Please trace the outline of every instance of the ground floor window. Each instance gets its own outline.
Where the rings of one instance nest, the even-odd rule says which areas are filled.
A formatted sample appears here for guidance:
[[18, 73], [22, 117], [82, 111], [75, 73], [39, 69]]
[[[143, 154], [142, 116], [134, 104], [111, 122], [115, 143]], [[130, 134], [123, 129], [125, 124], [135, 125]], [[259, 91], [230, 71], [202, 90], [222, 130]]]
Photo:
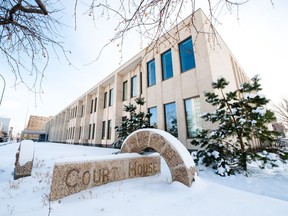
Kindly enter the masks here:
[[176, 106], [175, 102], [167, 104], [164, 105], [165, 115], [165, 130], [171, 134], [176, 137], [178, 137], [178, 132], [177, 119], [176, 110]]
[[106, 123], [104, 120], [102, 123], [102, 139], [106, 138], [105, 137], [105, 129]]
[[151, 114], [149, 122], [150, 126], [150, 127], [157, 128], [158, 128], [158, 118], [157, 111], [157, 107], [152, 107], [148, 109], [148, 113], [149, 113]]
[[186, 126], [187, 124], [187, 134], [188, 138], [192, 138], [195, 137], [200, 130], [203, 129], [203, 124], [201, 116], [200, 98], [196, 97], [195, 98], [191, 98], [187, 99], [184, 100], [185, 104]]

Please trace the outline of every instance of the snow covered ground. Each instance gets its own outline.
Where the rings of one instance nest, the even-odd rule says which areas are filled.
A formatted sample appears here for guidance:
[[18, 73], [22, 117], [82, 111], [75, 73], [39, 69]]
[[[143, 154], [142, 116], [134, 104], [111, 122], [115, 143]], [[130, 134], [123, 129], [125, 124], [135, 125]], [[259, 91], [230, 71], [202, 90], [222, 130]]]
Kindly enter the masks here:
[[156, 176], [132, 179], [116, 182], [93, 188], [67, 197], [57, 201], [49, 202], [48, 198], [50, 191], [50, 187], [54, 161], [60, 159], [82, 156], [110, 155], [118, 150], [92, 147], [49, 143], [35, 143], [34, 163], [32, 176], [14, 180], [12, 174], [14, 167], [15, 155], [20, 143], [0, 144], [0, 216], [16, 215], [21, 216], [62, 216], [66, 215], [73, 216], [83, 215], [88, 216], [102, 216], [126, 215], [149, 216], [157, 215], [174, 216], [197, 216], [222, 215], [245, 216], [249, 215], [258, 216], [288, 216], [288, 164], [280, 164], [279, 168], [261, 170], [251, 167], [252, 173], [248, 178], [240, 175], [223, 178], [214, 174], [211, 170], [198, 166], [199, 172], [195, 182], [189, 188], [178, 182], [172, 182], [169, 170], [164, 160], [161, 161], [162, 170], [160, 174]]

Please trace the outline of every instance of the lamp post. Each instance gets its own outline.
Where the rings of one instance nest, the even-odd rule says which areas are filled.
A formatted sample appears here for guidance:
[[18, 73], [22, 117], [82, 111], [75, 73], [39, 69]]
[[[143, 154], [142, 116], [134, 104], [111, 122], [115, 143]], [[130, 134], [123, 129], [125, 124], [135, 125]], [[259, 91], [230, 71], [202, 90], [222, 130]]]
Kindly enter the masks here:
[[4, 85], [1, 96], [0, 101], [0, 107], [2, 102], [2, 101], [5, 89], [6, 85], [6, 82], [3, 76], [2, 75], [1, 73], [0, 76], [1, 77], [2, 77], [4, 84]]

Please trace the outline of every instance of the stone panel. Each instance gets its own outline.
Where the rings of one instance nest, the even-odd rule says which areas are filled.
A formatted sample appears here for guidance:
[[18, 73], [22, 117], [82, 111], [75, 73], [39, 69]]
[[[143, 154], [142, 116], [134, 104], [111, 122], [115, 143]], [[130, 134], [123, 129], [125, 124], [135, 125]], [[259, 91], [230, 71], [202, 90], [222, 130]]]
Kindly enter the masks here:
[[18, 151], [16, 152], [15, 159], [14, 179], [15, 180], [23, 177], [30, 176], [32, 171], [34, 156], [34, 142], [31, 140], [23, 140], [25, 141], [21, 141]]
[[53, 200], [59, 199], [74, 193], [96, 186], [102, 185], [111, 182], [132, 178], [150, 176], [160, 173], [160, 158], [159, 154], [154, 154], [147, 156], [136, 154], [120, 154], [118, 155], [114, 155], [108, 159], [96, 159], [92, 161], [67, 162], [57, 163], [55, 162], [51, 187], [50, 199]]
[[[158, 152], [163, 157], [167, 164], [170, 170], [172, 177], [172, 181], [178, 181], [190, 187], [194, 179], [195, 169], [193, 160], [187, 149], [183, 145], [181, 142], [170, 134], [164, 131], [156, 129], [141, 129], [132, 133], [128, 139], [124, 140], [121, 150], [121, 153], [137, 152], [140, 153], [144, 149], [148, 147], [152, 148]], [[135, 136], [139, 137], [138, 138], [138, 142], [135, 141]], [[133, 149], [133, 151], [130, 150]]]

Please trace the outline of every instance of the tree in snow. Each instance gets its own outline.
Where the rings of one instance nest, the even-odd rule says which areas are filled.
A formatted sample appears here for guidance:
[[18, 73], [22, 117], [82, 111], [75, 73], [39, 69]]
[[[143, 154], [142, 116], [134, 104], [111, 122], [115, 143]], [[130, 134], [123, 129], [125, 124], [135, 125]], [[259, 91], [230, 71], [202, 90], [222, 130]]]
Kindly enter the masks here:
[[[42, 93], [42, 89], [41, 84], [44, 77], [44, 72], [48, 65], [50, 58], [51, 52], [57, 55], [62, 53], [68, 61], [66, 55], [66, 51], [59, 39], [60, 34], [59, 29], [62, 25], [58, 17], [53, 17], [61, 10], [57, 1], [45, 0], [34, 0], [30, 1], [24, 0], [7, 0], [3, 1], [0, 1], [0, 55], [10, 68], [15, 78], [15, 82], [14, 85], [24, 84], [30, 91]], [[33, 80], [29, 82], [31, 76]]]
[[[150, 126], [150, 122], [149, 122], [151, 114], [141, 111], [141, 105], [142, 107], [145, 103], [145, 99], [143, 97], [139, 96], [139, 97], [135, 99], [135, 101], [136, 105], [129, 103], [128, 105], [124, 105], [124, 109], [123, 110], [128, 113], [129, 113], [128, 117], [123, 119], [120, 125], [115, 127], [116, 131], [117, 134], [118, 132], [117, 138], [118, 136], [119, 140], [113, 143], [113, 147], [116, 148], [121, 148], [123, 142], [129, 134], [139, 129], [145, 128], [149, 128]], [[138, 112], [137, 111], [137, 107], [138, 109], [139, 107]]]
[[283, 123], [287, 128], [288, 126], [288, 99], [283, 98], [281, 103], [277, 105], [274, 105], [273, 108], [275, 109], [273, 109], [276, 114], [277, 117], [279, 121]]
[[272, 142], [276, 137], [276, 132], [268, 130], [267, 124], [275, 120], [275, 117], [273, 112], [266, 108], [266, 106], [269, 101], [266, 97], [258, 93], [261, 89], [258, 76], [251, 78], [251, 82], [243, 83], [239, 89], [226, 93], [225, 90], [229, 83], [225, 78], [220, 78], [215, 82], [211, 83], [214, 90], [221, 92], [219, 96], [214, 92], [205, 92], [206, 101], [216, 107], [216, 110], [212, 112], [203, 114], [202, 118], [213, 123], [217, 123], [218, 128], [211, 130], [203, 130], [191, 144], [200, 144], [204, 149], [198, 151], [198, 156], [203, 158], [203, 163], [207, 165], [216, 168], [219, 175], [232, 174], [236, 171], [247, 171], [247, 163], [250, 158], [250, 154], [253, 148], [252, 143], [256, 141], [255, 138], [262, 143], [267, 141]]

